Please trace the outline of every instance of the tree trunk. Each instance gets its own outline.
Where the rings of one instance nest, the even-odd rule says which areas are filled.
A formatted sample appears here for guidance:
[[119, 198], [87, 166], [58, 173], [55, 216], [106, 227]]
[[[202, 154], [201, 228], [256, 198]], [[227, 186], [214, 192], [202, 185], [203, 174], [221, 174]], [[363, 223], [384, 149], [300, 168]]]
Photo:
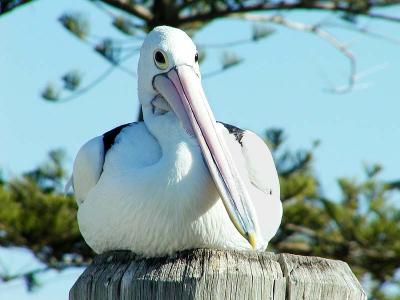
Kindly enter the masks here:
[[71, 289], [69, 298], [75, 300], [80, 299], [94, 299], [98, 300], [109, 299], [272, 299], [280, 300], [287, 299], [305, 299], [309, 300], [326, 299], [367, 300], [366, 295], [357, 279], [345, 262], [315, 257], [306, 257], [288, 254], [262, 253], [198, 249], [185, 251], [170, 257], [154, 258], [141, 258], [128, 251], [112, 251], [99, 255], [80, 277]]

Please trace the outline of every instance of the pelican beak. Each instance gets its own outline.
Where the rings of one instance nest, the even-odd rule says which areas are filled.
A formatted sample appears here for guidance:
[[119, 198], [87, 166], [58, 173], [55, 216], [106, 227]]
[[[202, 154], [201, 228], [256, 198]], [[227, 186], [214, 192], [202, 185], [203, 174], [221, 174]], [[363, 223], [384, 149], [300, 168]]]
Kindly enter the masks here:
[[186, 65], [182, 65], [173, 68], [166, 73], [160, 74], [154, 77], [153, 82], [153, 86], [164, 98], [167, 101], [185, 129], [190, 135], [196, 138], [201, 148], [202, 154], [228, 214], [235, 227], [244, 238], [250, 243], [253, 248], [257, 248], [257, 222], [251, 204], [251, 199], [230, 152], [223, 138], [217, 128], [217, 124], [204, 93], [199, 76], [191, 66]]

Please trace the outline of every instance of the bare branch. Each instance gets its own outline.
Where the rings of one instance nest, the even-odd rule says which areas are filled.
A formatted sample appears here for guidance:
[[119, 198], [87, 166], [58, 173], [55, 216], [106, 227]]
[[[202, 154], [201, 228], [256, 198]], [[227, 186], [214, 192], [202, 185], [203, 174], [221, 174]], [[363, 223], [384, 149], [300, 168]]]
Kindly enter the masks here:
[[221, 43], [217, 43], [211, 44], [213, 43], [207, 44], [199, 44], [197, 45], [201, 48], [222, 48], [233, 47], [254, 42], [254, 40], [250, 38], [245, 38], [247, 39], [243, 39]]
[[91, 1], [92, 4], [102, 12], [106, 15], [110, 17], [111, 18], [115, 18], [118, 16], [110, 10], [106, 8], [104, 4], [99, 2], [100, 1]]
[[[369, 12], [365, 13], [362, 13], [362, 15], [364, 15], [370, 18], [375, 19], [387, 21], [396, 22], [396, 23], [400, 22], [400, 17], [394, 16], [385, 15], [377, 13]], [[400, 3], [400, 1], [396, 3]]]
[[137, 73], [124, 66], [120, 64], [118, 64], [117, 67], [119, 70], [133, 77], [137, 77]]
[[385, 41], [393, 43], [393, 44], [400, 45], [400, 39], [397, 39], [393, 37], [382, 34], [371, 30], [365, 26], [366, 27], [361, 27], [354, 25], [343, 24], [332, 22], [328, 22], [324, 21], [318, 24], [323, 27], [327, 28], [325, 27], [337, 28], [362, 34], [374, 38], [381, 39]]
[[226, 70], [222, 68], [218, 68], [220, 69], [217, 69], [213, 71], [208, 72], [202, 75], [203, 80], [204, 79], [208, 79], [215, 76], [220, 74], [224, 72], [225, 70], [226, 72]]
[[233, 15], [233, 16], [242, 19], [259, 22], [268, 22], [284, 26], [288, 28], [313, 34], [326, 41], [338, 50], [348, 59], [350, 66], [350, 72], [347, 84], [343, 86], [330, 88], [330, 91], [337, 93], [345, 93], [349, 91], [354, 87], [356, 80], [356, 75], [357, 69], [356, 60], [352, 52], [348, 49], [346, 45], [341, 42], [334, 36], [328, 32], [324, 30], [318, 25], [312, 25], [291, 21], [288, 20], [279, 15], [265, 16], [267, 15], [241, 14]]
[[137, 17], [140, 19], [144, 20], [146, 22], [151, 22], [153, 18], [153, 14], [145, 7], [143, 5], [133, 4], [132, 1], [124, 0], [97, 0], [119, 9]]
[[231, 52], [224, 52], [222, 58], [222, 64], [220, 68], [210, 72], [206, 73], [202, 76], [205, 79], [212, 77], [221, 73], [229, 69], [238, 65], [244, 61], [245, 60], [236, 54], [237, 53]]
[[47, 264], [46, 266], [25, 272], [15, 274], [11, 275], [5, 274], [0, 274], [0, 280], [4, 282], [27, 277], [28, 276], [36, 275], [42, 273], [52, 270], [54, 270], [61, 271], [71, 267], [87, 267], [88, 263], [84, 262], [70, 262], [66, 263], [59, 263]]
[[0, 2], [0, 15], [6, 14], [7, 13], [14, 9], [22, 6], [29, 3], [33, 2], [35, 0], [22, 0], [18, 1], [12, 0], [3, 0], [1, 1]]
[[[316, 2], [312, 1], [292, 2], [287, 2], [276, 1], [272, 2], [265, 2], [253, 4], [245, 6], [240, 5], [234, 7], [230, 6], [218, 9], [215, 8], [205, 13], [200, 13], [181, 17], [178, 23], [182, 24], [202, 21], [204, 22], [228, 16], [234, 14], [241, 14], [250, 12], [265, 11], [294, 10], [297, 9], [327, 11], [351, 13], [355, 15], [361, 15], [376, 19], [400, 23], [400, 17], [396, 16], [390, 16], [365, 10], [355, 10], [348, 6], [344, 6], [336, 3], [337, 2]], [[400, 3], [400, 1], [395, 1], [385, 6], [387, 6]]]
[[[117, 20], [120, 16], [114, 13], [106, 7], [103, 3], [99, 3], [100, 0], [96, 0], [98, 1], [91, 1], [92, 4], [102, 12], [114, 20]], [[135, 24], [134, 26], [138, 29], [143, 31], [145, 27], [144, 26]]]
[[105, 80], [111, 73], [117, 69], [118, 69], [124, 72], [133, 77], [136, 77], [136, 73], [130, 70], [121, 64], [121, 62], [123, 62], [127, 60], [137, 54], [138, 50], [137, 48], [136, 51], [133, 51], [120, 60], [119, 62], [110, 66], [94, 80], [91, 83], [84, 87], [78, 90], [72, 94], [64, 98], [59, 98], [56, 102], [58, 103], [67, 102], [79, 97], [83, 94], [87, 92]]
[[74, 99], [79, 97], [80, 96], [93, 88], [99, 84], [104, 80], [114, 71], [116, 66], [115, 65], [111, 65], [102, 73], [94, 80], [91, 83], [84, 87], [78, 90], [72, 94], [66, 97], [57, 99], [57, 103], [67, 102]]

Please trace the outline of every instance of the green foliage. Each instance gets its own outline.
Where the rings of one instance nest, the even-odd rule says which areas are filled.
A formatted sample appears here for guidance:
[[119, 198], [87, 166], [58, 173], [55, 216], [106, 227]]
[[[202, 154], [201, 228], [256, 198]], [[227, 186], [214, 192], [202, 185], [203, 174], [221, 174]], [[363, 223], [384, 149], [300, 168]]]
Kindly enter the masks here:
[[47, 85], [42, 92], [41, 95], [45, 100], [52, 102], [54, 102], [58, 100], [60, 96], [60, 90], [55, 87], [53, 83], [48, 83]]
[[203, 49], [198, 49], [198, 63], [201, 64], [205, 61], [207, 55], [206, 51], [202, 50]]
[[392, 200], [399, 197], [395, 185], [382, 182], [378, 177], [383, 167], [377, 165], [365, 166], [365, 179], [361, 181], [348, 178], [338, 178], [338, 185], [341, 193], [339, 198], [325, 196], [320, 189], [318, 182], [312, 171], [313, 148], [296, 152], [286, 151], [281, 152], [284, 142], [282, 131], [273, 130], [267, 133], [268, 138], [267, 143], [272, 146], [273, 151], [280, 178], [282, 199], [284, 206], [284, 214], [282, 226], [277, 235], [272, 241], [272, 247], [281, 252], [288, 252], [303, 255], [312, 255], [338, 259], [348, 262], [355, 274], [361, 279], [369, 276], [370, 280], [368, 287], [371, 299], [397, 299], [400, 295], [390, 298], [381, 287], [390, 283], [399, 286], [395, 275], [400, 266], [400, 212]]
[[114, 64], [118, 63], [120, 56], [121, 52], [120, 48], [115, 46], [113, 40], [108, 38], [105, 39], [95, 46], [95, 51], [105, 58], [107, 60], [113, 64]]
[[39, 282], [34, 273], [30, 272], [24, 276], [24, 280], [28, 291], [31, 292], [35, 290], [39, 287], [41, 286], [40, 282]]
[[134, 23], [129, 19], [125, 17], [121, 16], [117, 16], [119, 17], [115, 17], [112, 24], [116, 28], [124, 34], [132, 36], [136, 34], [136, 27]]
[[64, 86], [59, 88], [52, 83], [48, 83], [40, 95], [47, 101], [52, 102], [59, 102], [63, 100], [62, 96], [64, 93], [62, 92], [79, 92], [78, 88], [81, 86], [82, 78], [82, 73], [78, 70], [71, 70], [63, 75], [60, 79], [60, 81]]
[[64, 27], [70, 32], [77, 37], [81, 39], [85, 39], [87, 36], [89, 32], [89, 23], [88, 21], [82, 14], [78, 13], [64, 13], [59, 19], [59, 20]]
[[[285, 137], [282, 130], [274, 129], [266, 132], [266, 141], [274, 155], [280, 178], [282, 199], [284, 207], [284, 216], [281, 228], [271, 244], [276, 251], [329, 257], [346, 261], [360, 279], [369, 278], [368, 285], [371, 299], [390, 300], [400, 299], [400, 294], [394, 295], [385, 292], [384, 285], [393, 284], [399, 291], [400, 281], [395, 275], [400, 266], [400, 213], [394, 199], [398, 199], [400, 181], [384, 182], [378, 178], [383, 167], [377, 165], [365, 166], [365, 176], [363, 180], [348, 178], [338, 178], [339, 197], [325, 195], [312, 168], [313, 153], [319, 142], [315, 141], [309, 149], [294, 151], [285, 149]], [[65, 178], [65, 172], [62, 166], [63, 153], [56, 151], [50, 153], [48, 162], [16, 179], [6, 180], [0, 176], [0, 247], [27, 247], [49, 268], [60, 269], [90, 261], [93, 254], [80, 236], [76, 222], [76, 205], [71, 195], [65, 196], [60, 192]], [[185, 29], [191, 36], [217, 18], [243, 16], [250, 12], [309, 9], [333, 12], [351, 25], [357, 25], [359, 15], [387, 21], [400, 22], [399, 17], [369, 12], [372, 8], [396, 4], [399, 0], [380, 0], [371, 2], [367, 0], [300, 1], [121, 1], [98, 0], [124, 12], [124, 16], [115, 17], [114, 13], [103, 8], [112, 18], [112, 25], [127, 38], [126, 43], [130, 45], [139, 32], [145, 33], [159, 25], [169, 25]], [[132, 48], [124, 48], [125, 44], [109, 38], [97, 38], [89, 35], [90, 28], [88, 20], [79, 13], [65, 13], [58, 20], [70, 33], [94, 47], [95, 51], [112, 64], [121, 68], [121, 51], [136, 49], [140, 42]], [[63, 76], [64, 89], [75, 92], [82, 82], [80, 72], [72, 71]], [[18, 275], [0, 274], [0, 279], [7, 280], [23, 277], [29, 290], [37, 288], [36, 271]], [[269, 37], [275, 30], [255, 23], [249, 40], [256, 41]], [[232, 52], [225, 52], [222, 58], [222, 69], [226, 70], [241, 63], [243, 59]], [[49, 83], [41, 94], [44, 99], [55, 102], [60, 100], [61, 90]], [[32, 1], [5, 0], [0, 3], [0, 15]], [[202, 62], [206, 56], [203, 48], [198, 59]], [[227, 43], [233, 47], [242, 42]], [[88, 90], [92, 83], [77, 93]]]
[[252, 40], [255, 41], [259, 41], [259, 40], [267, 38], [273, 34], [276, 31], [272, 28], [257, 24], [254, 24], [253, 27], [252, 36]]
[[[286, 149], [283, 130], [273, 129], [266, 132], [266, 141], [273, 153], [280, 178], [281, 188], [281, 197], [284, 207], [284, 214], [281, 227], [271, 244], [273, 250], [304, 255], [312, 255], [338, 259], [348, 262], [354, 272], [360, 279], [369, 278], [367, 287], [370, 293], [371, 299], [391, 300], [398, 299], [400, 295], [389, 295], [382, 287], [388, 284], [400, 286], [395, 274], [400, 266], [400, 213], [393, 201], [398, 195], [396, 184], [383, 182], [379, 177], [382, 167], [378, 165], [364, 166], [366, 177], [362, 180], [347, 178], [338, 178], [339, 197], [330, 197], [323, 194], [312, 167], [316, 142], [307, 150], [293, 151]], [[37, 258], [46, 264], [49, 268], [60, 269], [89, 262], [94, 254], [85, 243], [80, 235], [76, 221], [76, 203], [71, 195], [63, 195], [62, 188], [66, 175], [63, 167], [64, 153], [59, 150], [50, 152], [48, 160], [37, 168], [24, 174], [19, 178], [4, 181], [0, 186], [0, 247], [25, 247], [31, 250]], [[18, 275], [0, 274], [0, 279], [9, 280], [18, 277], [24, 277], [28, 290], [38, 287], [34, 272]]]
[[70, 91], [74, 91], [79, 87], [81, 83], [82, 77], [81, 73], [77, 70], [72, 70], [64, 75], [62, 78], [62, 79], [64, 83], [64, 88]]
[[243, 58], [239, 57], [236, 53], [229, 51], [227, 51], [223, 53], [222, 60], [222, 67], [224, 70], [230, 68], [239, 64], [242, 62], [243, 62]]
[[[25, 247], [31, 250], [39, 260], [52, 267], [57, 268], [60, 263], [70, 262], [80, 263], [91, 258], [92, 252], [83, 241], [76, 222], [76, 205], [73, 197], [62, 194], [62, 184], [65, 180], [65, 171], [62, 165], [63, 151], [50, 151], [49, 160], [36, 169], [24, 174], [19, 178], [13, 179], [0, 186], [0, 246], [7, 247]], [[1, 274], [0, 278], [7, 280], [14, 277], [7, 277], [8, 274]], [[33, 279], [26, 278], [29, 282], [34, 283]]]

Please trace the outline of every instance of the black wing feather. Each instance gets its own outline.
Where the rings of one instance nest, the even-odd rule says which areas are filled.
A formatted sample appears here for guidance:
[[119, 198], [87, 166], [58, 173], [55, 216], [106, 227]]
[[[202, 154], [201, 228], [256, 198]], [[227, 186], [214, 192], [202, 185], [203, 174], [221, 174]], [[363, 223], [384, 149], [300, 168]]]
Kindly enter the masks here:
[[242, 140], [245, 130], [239, 128], [235, 126], [218, 121], [218, 123], [222, 124], [228, 131], [229, 133], [234, 135], [236, 140], [242, 145]]

